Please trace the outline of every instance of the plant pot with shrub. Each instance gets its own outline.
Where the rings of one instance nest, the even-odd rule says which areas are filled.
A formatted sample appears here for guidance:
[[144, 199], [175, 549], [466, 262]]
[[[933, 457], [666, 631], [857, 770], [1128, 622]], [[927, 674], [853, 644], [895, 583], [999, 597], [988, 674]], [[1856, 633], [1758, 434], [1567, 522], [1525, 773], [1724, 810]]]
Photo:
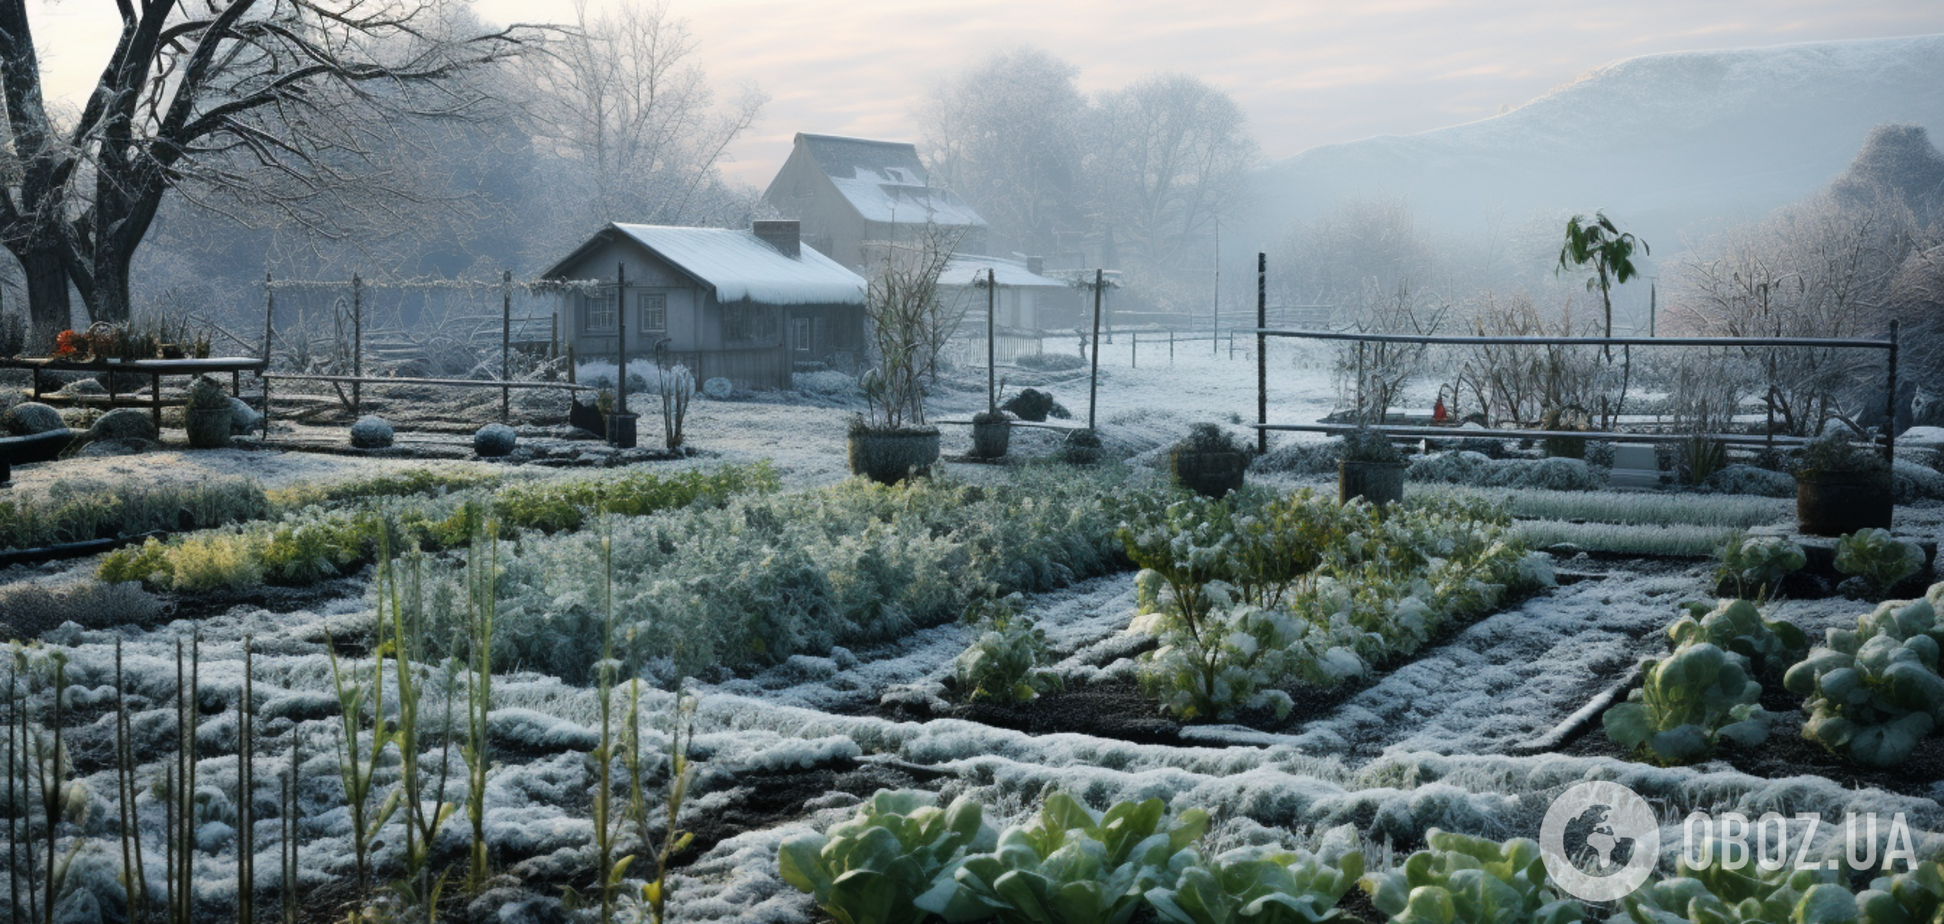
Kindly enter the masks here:
[[1010, 419], [1004, 412], [986, 411], [975, 415], [972, 419], [972, 455], [977, 458], [990, 459], [1002, 458], [1009, 449]]
[[1890, 467], [1880, 454], [1850, 442], [1846, 434], [1836, 432], [1812, 441], [1805, 446], [1796, 471], [1798, 528], [1803, 534], [1830, 537], [1840, 536], [1866, 529], [1890, 529], [1894, 505]]
[[187, 439], [191, 448], [202, 449], [224, 448], [229, 444], [234, 418], [234, 412], [228, 396], [220, 384], [206, 376], [197, 376], [190, 384], [184, 411], [184, 423]]
[[1242, 487], [1249, 460], [1249, 452], [1230, 433], [1211, 423], [1199, 423], [1192, 426], [1188, 437], [1171, 448], [1169, 456], [1171, 473], [1178, 485], [1206, 497], [1218, 499]]
[[964, 312], [939, 294], [938, 281], [958, 241], [954, 233], [929, 225], [916, 244], [893, 247], [869, 283], [865, 305], [879, 363], [861, 377], [858, 384], [866, 399], [867, 413], [851, 421], [846, 439], [851, 472], [888, 485], [912, 476], [927, 474], [939, 455], [939, 431], [926, 423], [924, 409], [925, 381], [935, 376], [939, 353]]
[[1345, 503], [1360, 497], [1375, 505], [1402, 501], [1405, 474], [1409, 465], [1383, 433], [1365, 427], [1344, 434], [1339, 459], [1339, 503]]

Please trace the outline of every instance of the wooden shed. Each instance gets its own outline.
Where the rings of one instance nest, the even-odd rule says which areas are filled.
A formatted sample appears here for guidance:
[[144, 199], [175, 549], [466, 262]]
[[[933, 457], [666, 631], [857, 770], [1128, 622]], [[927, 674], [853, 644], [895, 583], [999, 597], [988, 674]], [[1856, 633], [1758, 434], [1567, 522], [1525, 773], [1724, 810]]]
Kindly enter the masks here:
[[671, 360], [688, 366], [699, 382], [716, 377], [728, 378], [739, 388], [790, 388], [793, 371], [826, 367], [853, 369], [863, 357], [866, 280], [801, 242], [798, 221], [758, 221], [748, 230], [611, 223], [541, 274], [547, 280], [597, 282], [591, 286], [578, 286], [563, 297], [562, 334], [581, 358], [616, 357], [618, 329], [625, 329], [628, 359], [652, 359], [659, 343]]

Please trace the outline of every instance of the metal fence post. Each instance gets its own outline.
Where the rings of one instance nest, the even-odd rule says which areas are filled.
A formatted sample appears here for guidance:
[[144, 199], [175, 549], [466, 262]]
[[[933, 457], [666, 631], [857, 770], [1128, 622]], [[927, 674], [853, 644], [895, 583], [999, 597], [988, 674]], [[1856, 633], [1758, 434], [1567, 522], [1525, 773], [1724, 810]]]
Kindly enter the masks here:
[[265, 304], [263, 349], [261, 355], [264, 364], [261, 380], [263, 394], [262, 401], [262, 428], [263, 436], [266, 441], [269, 435], [271, 412], [271, 381], [269, 376], [272, 348], [274, 308], [274, 291], [271, 272], [265, 271]]
[[362, 352], [362, 282], [360, 274], [354, 273], [352, 282], [353, 292], [353, 351], [352, 360], [354, 381], [352, 385], [352, 399], [354, 417], [361, 416]]
[[[510, 380], [510, 343], [511, 297], [512, 291], [510, 269], [503, 271], [502, 357], [501, 381], [505, 382]], [[501, 423], [508, 423], [510, 416], [510, 387], [502, 386]]]
[[1258, 416], [1257, 441], [1258, 454], [1267, 454], [1266, 410], [1267, 406], [1266, 385], [1266, 305], [1266, 253], [1258, 253], [1257, 351]]

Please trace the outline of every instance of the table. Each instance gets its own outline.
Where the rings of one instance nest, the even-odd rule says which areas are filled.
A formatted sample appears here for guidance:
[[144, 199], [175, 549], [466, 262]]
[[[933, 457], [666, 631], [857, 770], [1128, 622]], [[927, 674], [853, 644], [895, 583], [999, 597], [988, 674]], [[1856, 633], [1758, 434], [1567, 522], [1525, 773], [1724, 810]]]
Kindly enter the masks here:
[[[41, 372], [78, 372], [105, 376], [109, 406], [140, 406], [143, 402], [138, 399], [124, 401], [116, 395], [115, 377], [122, 375], [145, 375], [151, 378], [151, 396], [148, 402], [157, 429], [161, 429], [161, 412], [165, 402], [161, 393], [161, 381], [164, 376], [188, 376], [228, 372], [232, 379], [232, 394], [240, 397], [240, 376], [243, 371], [263, 372], [266, 362], [261, 358], [239, 357], [127, 360], [109, 362], [95, 361], [84, 362], [50, 357], [0, 358], [0, 367], [32, 370], [33, 397], [37, 401], [45, 400]], [[179, 404], [181, 400], [173, 400], [165, 403]]]

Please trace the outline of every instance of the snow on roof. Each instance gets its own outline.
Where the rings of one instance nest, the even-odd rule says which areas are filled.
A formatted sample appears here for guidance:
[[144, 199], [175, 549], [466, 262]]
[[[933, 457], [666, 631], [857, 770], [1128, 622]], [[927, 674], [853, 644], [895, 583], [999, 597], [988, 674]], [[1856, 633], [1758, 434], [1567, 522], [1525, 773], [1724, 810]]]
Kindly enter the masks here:
[[985, 226], [985, 222], [970, 205], [947, 189], [929, 185], [929, 177], [912, 144], [805, 134], [798, 137], [819, 167], [866, 220], [891, 223]]
[[610, 226], [713, 289], [719, 302], [751, 301], [779, 305], [826, 304], [864, 304], [866, 280], [807, 245], [800, 246], [800, 257], [788, 257], [747, 230], [645, 225], [616, 223]]
[[987, 256], [953, 256], [938, 280], [942, 285], [965, 286], [984, 281], [987, 270], [996, 270], [998, 283], [1002, 287], [1014, 286], [1066, 288], [1069, 284], [1062, 280], [1030, 272], [1023, 261]]

